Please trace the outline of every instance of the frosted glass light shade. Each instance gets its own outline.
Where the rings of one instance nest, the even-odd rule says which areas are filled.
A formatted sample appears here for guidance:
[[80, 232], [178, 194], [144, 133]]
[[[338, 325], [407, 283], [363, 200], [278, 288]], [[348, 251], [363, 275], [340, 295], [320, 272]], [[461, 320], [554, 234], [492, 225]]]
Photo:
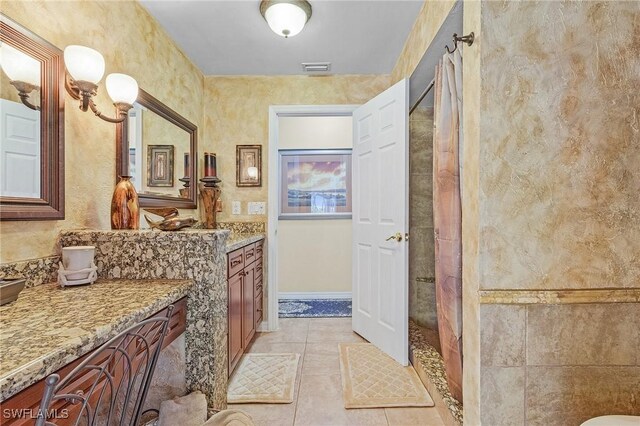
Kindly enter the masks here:
[[39, 61], [18, 50], [6, 43], [2, 43], [0, 47], [0, 63], [3, 70], [11, 81], [18, 81], [28, 83], [39, 87], [41, 84], [41, 76], [40, 78], [41, 65]]
[[307, 13], [302, 8], [295, 4], [289, 3], [277, 3], [268, 7], [264, 14], [265, 19], [272, 30], [277, 34], [284, 37], [289, 37], [294, 36], [301, 32], [305, 25], [308, 19]]
[[253, 179], [257, 179], [258, 177], [258, 168], [253, 166], [247, 168], [247, 174], [249, 178]]
[[114, 103], [125, 103], [131, 105], [136, 101], [138, 94], [138, 85], [135, 79], [127, 75], [118, 73], [108, 74], [106, 81], [106, 89], [109, 95], [112, 99]]
[[105, 69], [105, 62], [103, 57], [98, 51], [84, 46], [74, 45], [69, 45], [64, 50], [64, 60], [66, 67], [72, 78], [76, 81], [85, 81], [97, 84], [103, 77]]

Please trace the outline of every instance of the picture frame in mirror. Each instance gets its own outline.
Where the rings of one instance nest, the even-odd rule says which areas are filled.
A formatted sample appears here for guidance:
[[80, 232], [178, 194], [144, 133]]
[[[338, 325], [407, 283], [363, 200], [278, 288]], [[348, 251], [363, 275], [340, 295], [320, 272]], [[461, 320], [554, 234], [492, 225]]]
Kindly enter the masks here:
[[152, 187], [173, 187], [174, 183], [174, 145], [149, 145], [148, 148], [147, 175], [147, 186]]

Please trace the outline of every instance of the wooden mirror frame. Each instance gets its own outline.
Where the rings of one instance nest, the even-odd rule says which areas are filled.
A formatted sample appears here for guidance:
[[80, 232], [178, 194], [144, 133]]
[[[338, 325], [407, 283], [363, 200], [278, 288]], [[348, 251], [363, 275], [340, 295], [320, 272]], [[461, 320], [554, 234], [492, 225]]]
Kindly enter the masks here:
[[65, 218], [64, 141], [64, 78], [65, 72], [62, 51], [48, 42], [3, 14], [0, 14], [0, 40], [28, 54], [41, 62], [41, 103], [40, 107], [41, 117], [41, 198], [25, 198], [0, 196], [0, 220], [60, 220]]
[[[142, 89], [140, 89], [136, 102], [173, 124], [186, 131], [190, 137], [190, 175], [189, 198], [184, 198], [138, 193], [140, 207], [171, 207], [187, 209], [197, 209], [197, 189], [198, 185], [197, 176], [197, 126], [189, 121]], [[129, 173], [129, 160], [128, 119], [116, 125], [116, 179]]]

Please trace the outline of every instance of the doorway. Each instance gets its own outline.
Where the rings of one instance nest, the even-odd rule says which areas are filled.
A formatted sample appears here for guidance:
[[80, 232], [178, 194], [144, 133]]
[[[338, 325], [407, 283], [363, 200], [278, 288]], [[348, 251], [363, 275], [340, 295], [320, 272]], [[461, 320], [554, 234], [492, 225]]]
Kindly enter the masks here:
[[[351, 299], [351, 217], [342, 215], [337, 217], [286, 218], [280, 212], [281, 190], [280, 182], [283, 177], [281, 157], [287, 154], [319, 152], [342, 153], [349, 151], [352, 146], [352, 113], [357, 106], [345, 105], [325, 105], [321, 106], [270, 106], [269, 133], [269, 172], [268, 242], [269, 246], [267, 304], [268, 308], [267, 329], [271, 331], [277, 330], [280, 309], [292, 313], [308, 311], [335, 316], [341, 315]], [[279, 306], [280, 299], [286, 301]]]
[[[343, 107], [343, 113], [337, 113], [335, 107], [270, 107], [269, 187], [268, 230], [269, 248], [267, 296], [268, 316], [267, 330], [276, 331], [278, 326], [278, 288], [280, 284], [279, 251], [279, 216], [285, 211], [281, 208], [281, 198], [286, 201], [282, 206], [291, 207], [292, 199], [289, 186], [284, 193], [281, 185], [276, 184], [280, 178], [288, 183], [288, 172], [279, 171], [280, 143], [280, 119], [289, 116], [323, 116], [352, 115], [352, 164], [353, 170], [352, 211], [352, 281], [353, 299], [352, 320], [353, 330], [403, 365], [408, 365], [408, 267], [407, 244], [408, 238], [408, 112], [409, 88], [407, 79], [403, 79], [359, 107]], [[326, 265], [318, 274], [323, 275], [332, 265]], [[295, 253], [301, 257], [305, 253]]]

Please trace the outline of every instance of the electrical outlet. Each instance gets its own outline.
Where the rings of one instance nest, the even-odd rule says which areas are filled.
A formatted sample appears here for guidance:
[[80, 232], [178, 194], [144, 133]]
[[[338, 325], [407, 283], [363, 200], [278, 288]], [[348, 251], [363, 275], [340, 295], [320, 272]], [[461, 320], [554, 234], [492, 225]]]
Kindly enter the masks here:
[[233, 201], [232, 204], [232, 214], [237, 215], [241, 214], [241, 202], [239, 201]]
[[249, 202], [248, 205], [248, 214], [253, 215], [264, 215], [266, 211], [266, 203], [264, 202]]

